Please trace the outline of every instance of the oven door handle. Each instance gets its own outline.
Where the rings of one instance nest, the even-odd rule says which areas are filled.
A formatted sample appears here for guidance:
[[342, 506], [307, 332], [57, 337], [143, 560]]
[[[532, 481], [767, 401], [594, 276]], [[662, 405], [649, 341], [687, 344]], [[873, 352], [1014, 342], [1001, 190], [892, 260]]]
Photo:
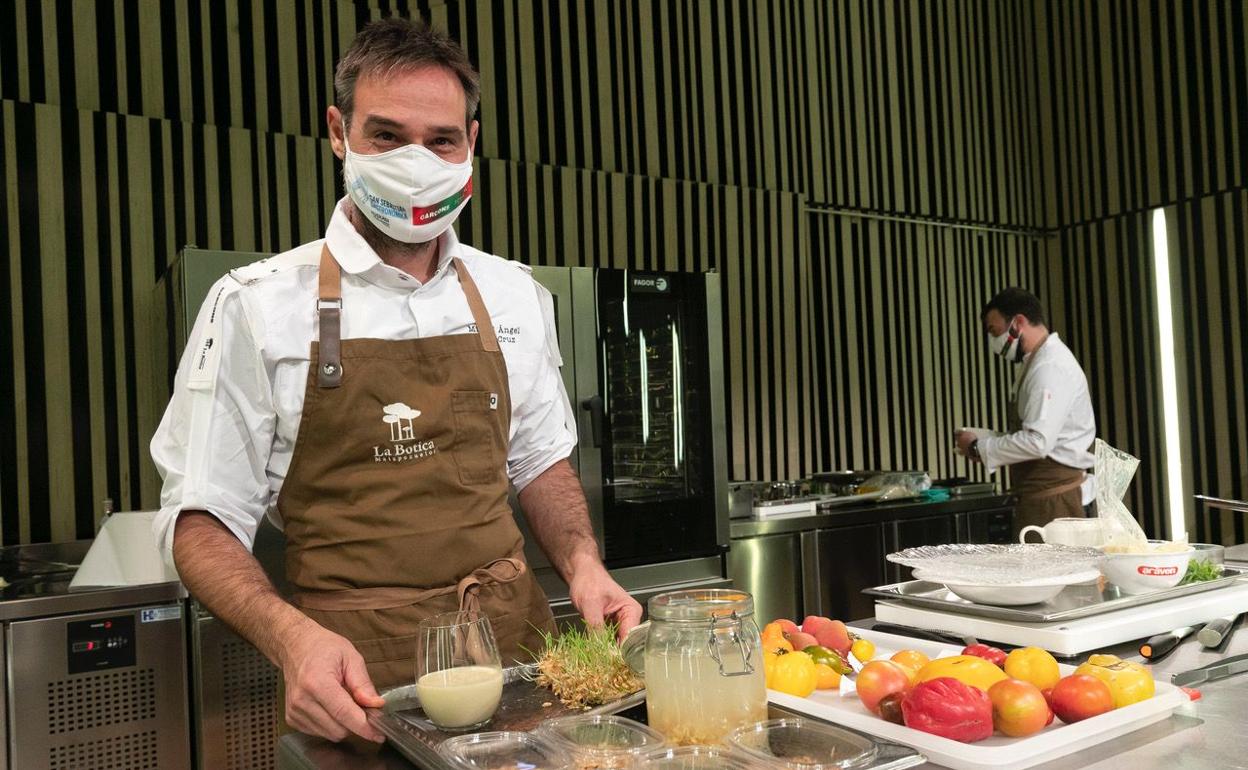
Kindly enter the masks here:
[[600, 395], [595, 395], [583, 400], [580, 405], [582, 410], [589, 412], [589, 416], [591, 432], [591, 440], [590, 447], [596, 448], [601, 446], [601, 437], [603, 417], [603, 401]]

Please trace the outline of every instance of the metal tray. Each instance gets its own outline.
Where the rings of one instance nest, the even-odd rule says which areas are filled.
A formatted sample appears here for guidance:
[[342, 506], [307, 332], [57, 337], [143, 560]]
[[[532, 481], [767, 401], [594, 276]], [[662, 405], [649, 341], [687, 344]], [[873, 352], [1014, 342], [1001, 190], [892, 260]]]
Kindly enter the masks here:
[[[508, 730], [531, 731], [545, 720], [572, 713], [617, 714], [646, 724], [645, 690], [618, 701], [588, 710], [573, 710], [561, 704], [553, 693], [525, 679], [521, 667], [506, 669], [502, 703], [487, 730]], [[436, 752], [437, 746], [455, 733], [444, 732], [429, 722], [420, 709], [413, 684], [382, 693], [388, 704], [382, 709], [367, 709], [368, 719], [400, 753], [422, 770], [456, 770]], [[857, 770], [903, 770], [923, 764], [926, 760], [923, 755], [908, 747], [883, 741], [865, 733], [834, 725], [838, 728], [862, 736], [877, 746], [875, 760]], [[771, 704], [769, 719], [798, 717], [815, 722], [832, 723]]]
[[960, 614], [1027, 623], [1044, 623], [1093, 616], [1222, 588], [1233, 584], [1248, 574], [1248, 569], [1224, 565], [1224, 577], [1215, 580], [1178, 586], [1149, 593], [1132, 595], [1122, 593], [1116, 586], [1095, 584], [1069, 586], [1048, 602], [1018, 607], [1003, 607], [978, 604], [957, 597], [942, 584], [919, 580], [914, 580], [865, 589], [864, 594], [901, 603]]

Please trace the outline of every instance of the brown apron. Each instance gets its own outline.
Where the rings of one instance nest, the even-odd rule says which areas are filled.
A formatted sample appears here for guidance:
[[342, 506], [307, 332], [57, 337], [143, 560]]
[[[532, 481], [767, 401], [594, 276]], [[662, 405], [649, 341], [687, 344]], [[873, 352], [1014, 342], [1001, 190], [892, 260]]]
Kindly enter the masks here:
[[417, 624], [424, 618], [459, 608], [490, 617], [505, 666], [541, 649], [541, 632], [555, 628], [548, 601], [523, 558], [523, 541], [509, 505], [506, 466], [511, 409], [506, 365], [489, 316], [473, 280], [459, 258], [453, 264], [476, 325], [476, 333], [401, 340], [340, 339], [341, 270], [326, 246], [320, 261], [319, 342], [311, 342], [311, 362], [296, 446], [277, 504], [286, 531], [286, 574], [295, 590], [291, 601], [313, 620], [351, 640], [363, 658], [376, 688], [413, 683]]
[[[1086, 476], [1085, 470], [1070, 467], [1046, 457], [1009, 465], [1011, 483], [1010, 492], [1015, 496], [1014, 535], [1016, 539], [1023, 528], [1034, 525], [1041, 527], [1059, 517], [1085, 517], [1081, 488]], [[1008, 430], [1012, 433], [1023, 429], [1017, 395], [1039, 348], [1037, 349], [1024, 365], [1009, 399], [1008, 412]]]

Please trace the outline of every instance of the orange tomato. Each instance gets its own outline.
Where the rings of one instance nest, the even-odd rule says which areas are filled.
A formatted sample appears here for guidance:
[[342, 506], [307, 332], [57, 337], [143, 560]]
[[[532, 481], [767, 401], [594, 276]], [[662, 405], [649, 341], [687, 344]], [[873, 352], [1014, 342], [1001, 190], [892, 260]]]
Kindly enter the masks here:
[[816, 663], [816, 670], [817, 676], [816, 689], [821, 690], [835, 689], [839, 688], [841, 677], [842, 675], [830, 666], [822, 663]]
[[1008, 678], [1001, 669], [985, 659], [967, 655], [959, 655], [934, 660], [923, 667], [918, 673], [917, 684], [944, 677], [950, 677], [986, 692], [993, 685]]
[[890, 658], [892, 661], [913, 669], [917, 672], [930, 662], [930, 658], [925, 654], [916, 650], [903, 650], [896, 653]]

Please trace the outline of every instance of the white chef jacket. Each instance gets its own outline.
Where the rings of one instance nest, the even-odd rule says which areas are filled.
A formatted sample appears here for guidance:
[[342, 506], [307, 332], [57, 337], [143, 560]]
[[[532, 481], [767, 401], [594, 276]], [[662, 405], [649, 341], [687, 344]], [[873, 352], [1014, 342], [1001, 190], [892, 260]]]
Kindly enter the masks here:
[[[1015, 385], [1021, 428], [1018, 432], [979, 439], [978, 450], [983, 464], [991, 472], [1002, 466], [1047, 457], [1065, 466], [1091, 470], [1095, 459], [1090, 450], [1096, 434], [1095, 418], [1086, 377], [1077, 359], [1056, 333], [1051, 333], [1043, 345], [1025, 358], [1023, 366], [1030, 365], [1022, 380]], [[1083, 505], [1090, 503], [1095, 497], [1095, 479], [1090, 473], [1082, 486]]]
[[574, 418], [562, 382], [551, 295], [532, 279], [526, 267], [460, 244], [452, 228], [440, 237], [438, 267], [427, 284], [383, 262], [349, 221], [339, 201], [324, 238], [235, 271], [216, 282], [201, 309], [176, 375], [172, 398], [151, 443], [151, 452], [164, 481], [153, 532], [170, 557], [175, 520], [182, 510], [205, 510], [219, 518], [249, 549], [265, 514], [281, 527], [275, 508], [296, 442], [308, 372], [310, 342], [317, 336], [318, 263], [325, 242], [342, 268], [342, 338], [408, 339], [475, 332], [472, 315], [450, 260], [458, 255], [472, 275], [492, 319], [507, 368], [512, 408], [507, 471], [518, 490], [569, 454], [576, 443]]

